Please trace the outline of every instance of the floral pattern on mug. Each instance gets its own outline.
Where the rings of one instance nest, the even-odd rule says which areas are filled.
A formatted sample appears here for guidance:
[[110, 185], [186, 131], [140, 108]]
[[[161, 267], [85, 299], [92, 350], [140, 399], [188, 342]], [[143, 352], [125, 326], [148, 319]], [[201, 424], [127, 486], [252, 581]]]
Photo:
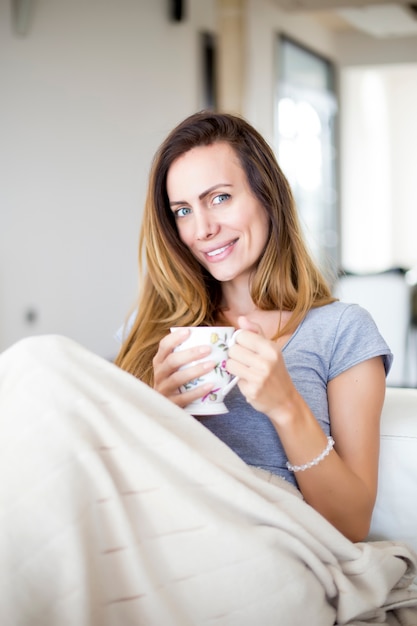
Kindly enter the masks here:
[[214, 389], [207, 394], [201, 398], [201, 402], [205, 402], [207, 400], [211, 402], [215, 402], [217, 399], [217, 392], [220, 391], [220, 387], [215, 389]]
[[224, 336], [224, 338], [218, 337], [220, 336], [216, 333], [212, 333], [210, 337], [210, 343], [214, 346], [223, 351], [227, 351], [228, 350], [227, 339], [227, 335]]
[[204, 379], [200, 378], [196, 378], [181, 386], [187, 391], [190, 390], [194, 387], [198, 385], [200, 383], [204, 382]]
[[[234, 378], [226, 368], [231, 333], [234, 329], [227, 327], [225, 332], [220, 328], [210, 329], [206, 337], [205, 341], [211, 345], [212, 349], [211, 357], [214, 361], [214, 366], [212, 370], [203, 376], [194, 379], [183, 384], [180, 388], [180, 392], [189, 391], [208, 380], [212, 381], [214, 388], [207, 393], [202, 397], [192, 402], [186, 409], [186, 410], [194, 405], [198, 415], [214, 412], [216, 414], [220, 412], [227, 412], [226, 408], [223, 404], [224, 395], [229, 392], [229, 388], [225, 393], [225, 389]], [[204, 406], [210, 404], [214, 406], [209, 408]], [[198, 406], [203, 407], [203, 410], [197, 410]], [[222, 406], [222, 410], [218, 411], [218, 406]], [[192, 410], [188, 411], [193, 414]]]
[[226, 359], [215, 365], [214, 370], [218, 373], [223, 377], [226, 376], [224, 375], [230, 376], [230, 373], [227, 371], [226, 366]]

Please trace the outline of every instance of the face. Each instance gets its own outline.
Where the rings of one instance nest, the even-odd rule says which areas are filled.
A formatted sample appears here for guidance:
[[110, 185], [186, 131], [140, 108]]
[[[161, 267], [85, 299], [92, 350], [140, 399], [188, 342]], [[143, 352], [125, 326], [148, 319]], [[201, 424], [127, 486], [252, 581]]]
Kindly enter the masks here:
[[213, 277], [222, 282], [248, 280], [250, 274], [256, 266], [267, 242], [269, 227], [269, 220], [265, 209], [252, 193], [245, 174], [234, 151], [229, 144], [223, 142], [191, 149], [174, 161], [168, 172], [167, 181], [167, 191], [171, 208], [175, 216], [180, 238], [198, 260], [210, 273]]

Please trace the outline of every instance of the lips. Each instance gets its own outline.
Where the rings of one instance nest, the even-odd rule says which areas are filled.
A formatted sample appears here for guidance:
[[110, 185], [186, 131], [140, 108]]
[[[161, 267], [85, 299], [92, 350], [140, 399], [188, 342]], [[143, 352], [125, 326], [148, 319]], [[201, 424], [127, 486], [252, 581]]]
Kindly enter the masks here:
[[234, 239], [234, 240], [222, 246], [212, 250], [204, 253], [206, 257], [213, 258], [219, 256], [234, 245], [238, 240], [239, 239]]

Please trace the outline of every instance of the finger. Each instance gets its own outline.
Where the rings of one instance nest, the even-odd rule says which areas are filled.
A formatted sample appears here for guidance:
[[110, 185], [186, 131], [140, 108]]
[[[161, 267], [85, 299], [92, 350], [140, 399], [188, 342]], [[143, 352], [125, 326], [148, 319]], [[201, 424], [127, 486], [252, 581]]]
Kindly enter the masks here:
[[[180, 331], [176, 331], [170, 335], [168, 335], [161, 340], [158, 350], [153, 360], [154, 376], [156, 387], [159, 391], [159, 384], [170, 377], [175, 371], [187, 365], [198, 361], [209, 356], [212, 349], [210, 346], [198, 346], [182, 350], [176, 350], [189, 335], [189, 330], [184, 332]], [[179, 335], [174, 338], [173, 335]]]
[[[281, 358], [279, 350], [275, 345], [267, 340], [260, 342], [260, 338], [256, 336], [258, 340], [254, 345], [250, 336], [248, 340], [245, 339], [245, 345], [235, 345], [229, 352], [229, 357], [226, 363], [227, 370], [232, 374], [246, 380], [266, 378], [275, 372], [280, 371], [280, 362]], [[247, 334], [253, 336], [252, 332]]]
[[189, 329], [180, 329], [166, 335], [160, 342], [159, 345], [158, 350], [154, 358], [154, 364], [158, 364], [163, 362], [170, 353], [178, 346], [186, 340], [190, 333]]
[[180, 387], [186, 386], [192, 389], [201, 384], [204, 375], [211, 371], [215, 368], [216, 364], [213, 360], [209, 360], [196, 363], [196, 364], [179, 369], [171, 370], [169, 375], [164, 374], [164, 367], [160, 366], [155, 372], [155, 377], [154, 388], [165, 396], [170, 397], [179, 393]]
[[169, 397], [173, 402], [182, 408], [186, 407], [187, 405], [200, 399], [211, 392], [214, 386], [213, 383], [205, 383], [197, 386], [185, 392], [181, 392], [177, 391], [177, 393]]
[[253, 358], [255, 355], [259, 355], [266, 359], [273, 358], [273, 356], [276, 351], [276, 345], [272, 342], [264, 337], [251, 331], [242, 330], [237, 337], [235, 344], [229, 349], [229, 358], [246, 361]]
[[251, 321], [245, 316], [239, 316], [238, 318], [238, 322], [239, 328], [246, 330], [248, 330], [259, 335], [264, 336], [263, 330], [262, 329], [260, 325], [256, 323]]
[[194, 387], [203, 382], [203, 378], [206, 374], [214, 369], [216, 365], [215, 361], [211, 360], [206, 360], [193, 365], [188, 366], [182, 369], [176, 370], [170, 377], [169, 384], [178, 388], [182, 386], [194, 386]]
[[229, 373], [239, 378], [239, 380], [257, 380], [263, 376], [264, 378], [265, 374], [263, 371], [263, 363], [261, 362], [255, 364], [252, 358], [249, 362], [245, 362], [232, 358], [234, 359], [228, 359], [226, 363], [226, 368]]

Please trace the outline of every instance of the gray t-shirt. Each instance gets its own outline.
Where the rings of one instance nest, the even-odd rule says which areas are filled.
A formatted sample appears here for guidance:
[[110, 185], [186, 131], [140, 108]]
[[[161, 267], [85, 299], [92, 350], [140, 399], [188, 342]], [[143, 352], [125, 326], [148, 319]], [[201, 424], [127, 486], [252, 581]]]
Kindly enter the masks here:
[[[327, 393], [327, 383], [346, 370], [363, 361], [379, 355], [383, 358], [387, 375], [392, 363], [393, 355], [378, 330], [370, 314], [358, 305], [335, 302], [328, 305], [310, 310], [282, 350], [284, 361], [295, 386], [312, 411], [324, 432], [329, 435], [331, 430], [329, 415]], [[236, 386], [230, 392], [225, 400], [229, 413], [221, 415], [203, 417], [201, 422], [241, 457], [247, 464], [264, 469], [280, 476], [297, 486], [296, 478], [286, 467], [287, 458], [277, 433], [267, 416], [253, 409]]]

